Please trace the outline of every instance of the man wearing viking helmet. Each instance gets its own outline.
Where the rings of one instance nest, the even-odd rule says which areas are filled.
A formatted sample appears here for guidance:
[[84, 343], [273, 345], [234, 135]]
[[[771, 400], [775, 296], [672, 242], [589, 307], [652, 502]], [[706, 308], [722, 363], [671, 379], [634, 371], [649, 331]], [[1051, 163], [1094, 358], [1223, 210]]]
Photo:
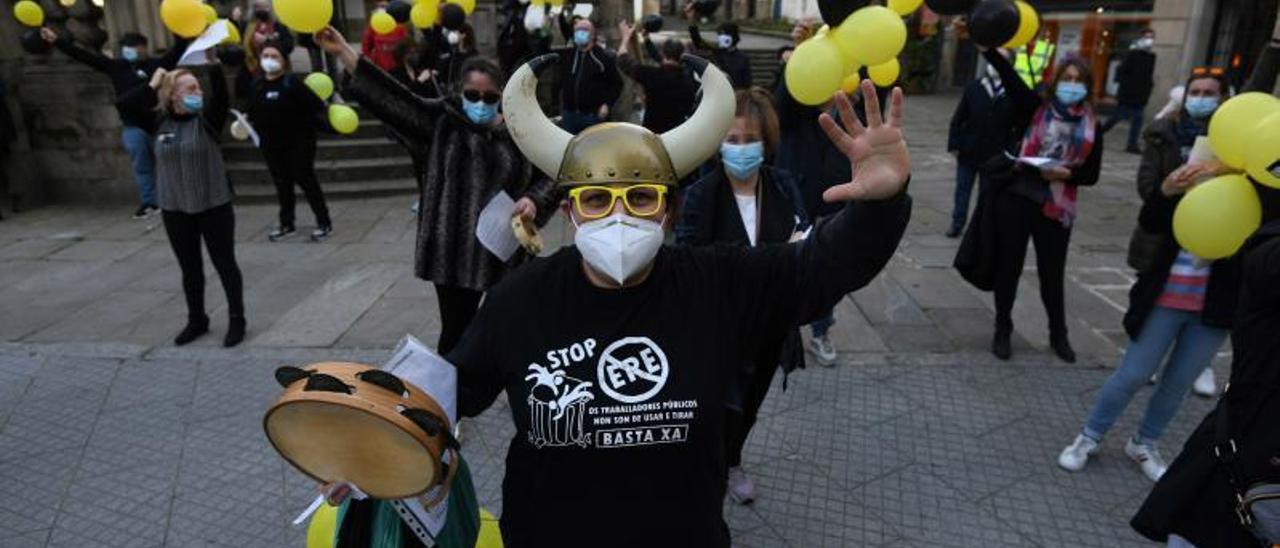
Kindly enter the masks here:
[[[859, 124], [846, 97], [836, 99], [845, 127], [823, 114], [822, 125], [854, 166], [853, 180], [826, 191], [826, 200], [847, 202], [843, 210], [819, 223], [804, 242], [751, 248], [684, 248], [663, 246], [665, 233], [676, 219], [678, 181], [717, 151], [735, 115], [734, 93], [725, 75], [702, 59], [686, 56], [685, 60], [702, 78], [702, 99], [691, 119], [660, 136], [630, 123], [602, 123], [573, 136], [551, 123], [536, 103], [537, 71], [555, 59], [544, 55], [517, 70], [504, 92], [503, 105], [508, 128], [521, 151], [543, 172], [553, 174], [568, 198], [561, 208], [576, 229], [574, 245], [520, 268], [491, 290], [476, 319], [448, 359], [459, 368], [459, 413], [478, 416], [505, 390], [515, 427], [506, 461], [500, 528], [507, 546], [730, 546], [722, 511], [726, 472], [723, 451], [723, 403], [727, 387], [760, 345], [774, 344], [848, 293], [872, 281], [892, 256], [909, 220], [912, 202], [906, 192], [910, 161], [901, 131], [902, 94], [895, 90], [887, 122], [870, 83], [863, 83], [868, 125]], [[534, 394], [557, 376], [581, 380], [574, 404], [581, 412], [549, 414], [539, 409]], [[576, 443], [556, 443], [547, 431], [572, 431]]]

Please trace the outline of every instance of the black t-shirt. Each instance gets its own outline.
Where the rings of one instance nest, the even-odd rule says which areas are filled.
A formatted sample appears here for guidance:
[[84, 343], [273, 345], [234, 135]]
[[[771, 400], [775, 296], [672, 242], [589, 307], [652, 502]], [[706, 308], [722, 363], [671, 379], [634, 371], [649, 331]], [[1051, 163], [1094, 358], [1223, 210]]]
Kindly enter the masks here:
[[251, 123], [261, 139], [263, 149], [287, 146], [306, 139], [314, 140], [317, 127], [323, 124], [322, 115], [326, 109], [325, 103], [295, 74], [286, 74], [274, 80], [270, 80], [260, 77], [254, 81], [247, 102], [247, 113]]
[[644, 127], [656, 133], [660, 134], [674, 128], [687, 119], [693, 110], [697, 87], [691, 76], [680, 65], [670, 65], [654, 66], [640, 65], [633, 68], [632, 77], [644, 88], [645, 96]]
[[844, 294], [871, 281], [891, 257], [910, 217], [910, 199], [903, 195], [887, 201], [853, 204], [820, 225], [805, 243], [757, 247], [662, 248], [648, 279], [635, 287], [607, 290], [591, 285], [583, 271], [581, 255], [572, 247], [523, 267], [490, 291], [477, 317], [449, 359], [459, 368], [459, 403], [464, 417], [481, 413], [505, 389], [516, 428], [506, 459], [501, 526], [507, 546], [729, 546], [722, 511], [725, 475], [722, 423], [724, 393], [736, 372], [763, 345], [779, 342], [791, 329], [829, 307]]

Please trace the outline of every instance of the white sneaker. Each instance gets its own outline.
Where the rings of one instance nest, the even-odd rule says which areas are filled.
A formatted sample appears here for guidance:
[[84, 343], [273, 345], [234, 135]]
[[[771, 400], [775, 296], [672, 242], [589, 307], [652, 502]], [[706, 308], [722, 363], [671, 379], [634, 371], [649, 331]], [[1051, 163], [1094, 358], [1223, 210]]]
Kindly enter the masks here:
[[1206, 397], [1213, 397], [1217, 395], [1217, 390], [1214, 373], [1211, 367], [1206, 367], [1193, 383], [1193, 390], [1195, 394]]
[[1167, 465], [1155, 447], [1150, 445], [1138, 444], [1131, 438], [1126, 444], [1125, 449], [1125, 453], [1132, 459], [1139, 464], [1142, 471], [1147, 478], [1154, 482], [1158, 481], [1167, 469]]
[[1099, 443], [1080, 433], [1075, 439], [1072, 444], [1063, 449], [1058, 458], [1058, 465], [1062, 468], [1069, 471], [1076, 472], [1083, 470], [1088, 461], [1089, 457], [1097, 451]]
[[836, 365], [838, 355], [828, 336], [815, 337], [810, 340], [810, 350], [815, 356], [819, 365], [826, 367], [832, 367]]
[[745, 505], [752, 503], [754, 499], [754, 485], [743, 469], [739, 466], [730, 468], [728, 472], [727, 483], [727, 489], [729, 497], [734, 503]]

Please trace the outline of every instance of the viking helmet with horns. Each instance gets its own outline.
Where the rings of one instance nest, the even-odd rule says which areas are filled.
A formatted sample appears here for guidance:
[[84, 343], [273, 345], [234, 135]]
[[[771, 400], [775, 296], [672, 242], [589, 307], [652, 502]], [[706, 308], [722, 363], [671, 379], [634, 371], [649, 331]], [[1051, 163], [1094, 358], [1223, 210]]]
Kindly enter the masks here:
[[735, 101], [733, 89], [726, 76], [704, 59], [686, 54], [682, 60], [702, 76], [702, 98], [694, 114], [681, 125], [660, 135], [638, 125], [626, 123], [605, 123], [588, 128], [575, 136], [555, 125], [542, 111], [536, 99], [537, 71], [558, 60], [557, 54], [548, 54], [531, 60], [517, 70], [508, 82], [503, 95], [503, 111], [507, 128], [521, 152], [543, 172], [554, 176], [560, 186], [622, 182], [652, 183], [676, 186], [681, 178], [693, 171], [718, 150], [734, 119]]

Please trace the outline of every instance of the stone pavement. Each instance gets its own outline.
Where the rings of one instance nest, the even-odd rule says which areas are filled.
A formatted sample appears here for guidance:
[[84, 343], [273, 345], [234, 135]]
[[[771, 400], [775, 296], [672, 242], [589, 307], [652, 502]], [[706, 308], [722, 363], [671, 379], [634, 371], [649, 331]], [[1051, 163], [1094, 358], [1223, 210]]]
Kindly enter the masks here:
[[[337, 233], [325, 244], [266, 242], [275, 208], [265, 205], [238, 206], [238, 253], [245, 276], [250, 335], [244, 346], [230, 350], [217, 346], [225, 325], [223, 298], [211, 269], [208, 275], [213, 334], [185, 348], [168, 342], [185, 320], [178, 271], [157, 221], [129, 221], [125, 209], [45, 208], [0, 222], [0, 482], [11, 495], [0, 500], [0, 547], [53, 546], [302, 546], [305, 532], [288, 524], [313, 496], [313, 485], [277, 457], [261, 433], [261, 414], [279, 392], [270, 374], [276, 366], [336, 358], [380, 363], [405, 332], [433, 343], [439, 328], [431, 286], [411, 277], [413, 223], [408, 196], [333, 203]], [[1019, 329], [1014, 362], [998, 363], [986, 352], [993, 317], [990, 297], [967, 286], [949, 267], [956, 243], [941, 236], [949, 221], [952, 162], [944, 151], [945, 125], [956, 96], [909, 98], [908, 135], [913, 151], [915, 211], [908, 235], [887, 272], [838, 306], [836, 334], [844, 363], [835, 369], [809, 368], [774, 386], [747, 448], [746, 465], [762, 493], [753, 507], [726, 507], [735, 545], [746, 546], [1123, 546], [1142, 542], [1125, 524], [1150, 487], [1120, 451], [1145, 401], [1146, 389], [1085, 473], [1067, 474], [1053, 464], [1058, 450], [1072, 439], [1124, 341], [1119, 322], [1132, 274], [1124, 265], [1125, 245], [1137, 211], [1132, 181], [1138, 159], [1108, 146], [1102, 183], [1084, 191], [1069, 261], [1068, 310], [1080, 364], [1065, 365], [1046, 355], [1046, 328], [1030, 257], [1015, 318]], [[484, 506], [499, 514], [503, 456], [512, 431], [503, 398], [485, 415], [464, 425], [464, 444]], [[1163, 444], [1170, 459], [1211, 403], [1191, 396]], [[560, 224], [546, 231], [553, 241], [563, 241], [567, 231]], [[1225, 375], [1227, 355], [1216, 366]]]

